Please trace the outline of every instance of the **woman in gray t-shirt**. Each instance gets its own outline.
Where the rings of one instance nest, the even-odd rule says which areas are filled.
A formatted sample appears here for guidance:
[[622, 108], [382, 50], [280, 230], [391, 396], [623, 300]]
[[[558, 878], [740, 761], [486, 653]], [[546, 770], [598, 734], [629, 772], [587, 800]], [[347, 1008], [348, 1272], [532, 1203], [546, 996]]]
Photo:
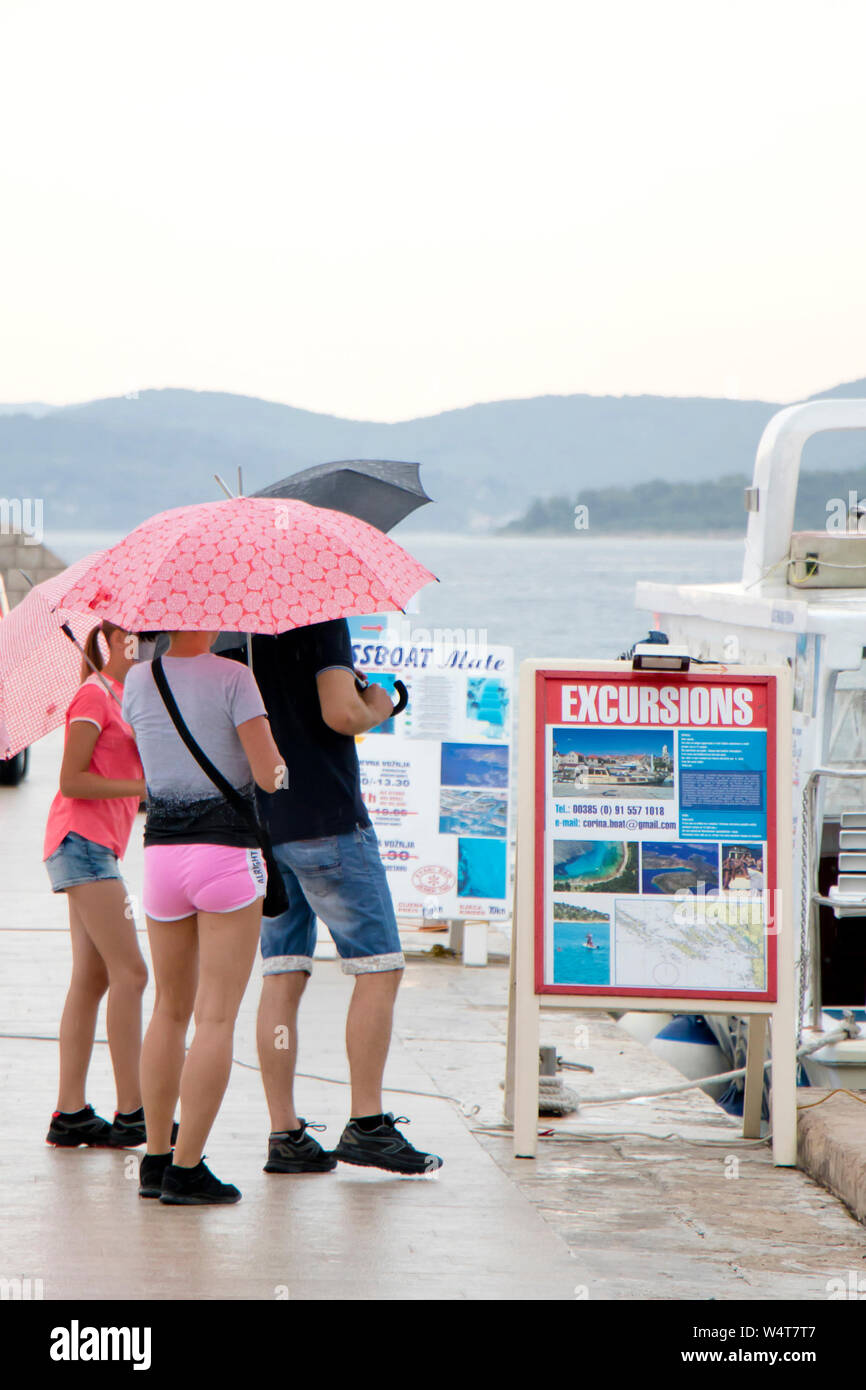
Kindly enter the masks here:
[[[130, 671], [130, 684], [124, 695], [124, 716], [134, 729], [147, 784], [147, 812], [143, 845], [210, 843], [257, 849], [259, 842], [186, 748], [169, 716], [154, 679], [149, 662]], [[205, 651], [189, 658], [170, 653], [162, 659], [166, 679], [190, 733], [213, 764], [247, 801], [252, 815], [256, 815], [253, 775], [237, 727], [266, 713], [263, 700], [249, 667]], [[266, 790], [275, 790], [272, 777]]]
[[[135, 733], [147, 785], [143, 899], [156, 983], [155, 1010], [142, 1046], [141, 1080], [148, 1146], [141, 1165], [139, 1194], [171, 1204], [195, 1205], [238, 1201], [241, 1194], [235, 1186], [219, 1182], [203, 1163], [202, 1152], [229, 1080], [235, 1019], [250, 974], [258, 940], [267, 873], [255, 834], [201, 769], [181, 739], [158, 690], [150, 663], [143, 662], [130, 672], [124, 689], [123, 716]], [[253, 675], [247, 667], [209, 653], [215, 632], [170, 633], [171, 645], [163, 661], [164, 674], [184, 722], [203, 752], [255, 811], [254, 784], [271, 793], [283, 782], [284, 770]], [[171, 1124], [178, 1097], [181, 1103], [181, 1121], [174, 1152], [170, 1150]], [[194, 1009], [197, 1024], [190, 1050], [184, 1057], [186, 1032]]]

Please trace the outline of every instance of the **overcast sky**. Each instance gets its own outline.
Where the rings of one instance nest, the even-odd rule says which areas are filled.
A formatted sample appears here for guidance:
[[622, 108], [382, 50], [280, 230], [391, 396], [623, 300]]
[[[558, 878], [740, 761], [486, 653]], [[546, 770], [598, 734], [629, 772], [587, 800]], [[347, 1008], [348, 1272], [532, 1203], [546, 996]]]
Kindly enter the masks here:
[[0, 401], [71, 402], [160, 385], [234, 391], [355, 418], [395, 420], [484, 400], [549, 393], [726, 395], [788, 401], [866, 373], [866, 198], [863, 179], [866, 6], [858, 0], [435, 0], [0, 0]]

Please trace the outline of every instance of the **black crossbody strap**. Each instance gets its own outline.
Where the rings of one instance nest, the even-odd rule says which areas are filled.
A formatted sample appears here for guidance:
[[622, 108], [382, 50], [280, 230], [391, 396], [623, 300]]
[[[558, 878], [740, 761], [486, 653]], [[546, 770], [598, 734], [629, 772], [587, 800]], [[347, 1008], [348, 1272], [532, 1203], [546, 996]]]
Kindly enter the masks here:
[[154, 659], [151, 664], [154, 679], [165, 706], [180, 737], [193, 757], [208, 777], [223, 794], [231, 806], [250, 826], [259, 838], [262, 833], [262, 827], [258, 821], [250, 812], [248, 805], [232, 785], [207, 757], [193, 737], [183, 719], [167, 681], [162, 664], [162, 657]]

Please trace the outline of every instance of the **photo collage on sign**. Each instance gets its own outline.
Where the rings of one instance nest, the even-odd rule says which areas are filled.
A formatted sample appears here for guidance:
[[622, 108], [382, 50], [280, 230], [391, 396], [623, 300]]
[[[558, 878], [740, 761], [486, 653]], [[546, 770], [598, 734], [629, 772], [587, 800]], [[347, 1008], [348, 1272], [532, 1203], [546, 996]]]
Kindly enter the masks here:
[[507, 746], [488, 744], [443, 743], [441, 749], [439, 833], [457, 835], [457, 892], [463, 898], [496, 898], [505, 896], [507, 875], [508, 796], [509, 761]]
[[405, 710], [360, 738], [357, 745], [364, 799], [375, 827], [398, 919], [408, 921], [456, 918], [505, 921], [512, 915], [509, 835], [511, 766], [513, 652], [511, 648], [463, 645], [457, 633], [441, 640], [406, 618], [390, 614], [348, 620], [355, 667], [370, 681], [382, 685], [396, 702], [398, 679], [406, 688], [409, 700]]
[[766, 850], [765, 760], [767, 735], [754, 731], [563, 727], [548, 728], [547, 900], [548, 974], [551, 984], [653, 989], [718, 987], [720, 977], [731, 989], [760, 990], [766, 986], [766, 941], [763, 927]]

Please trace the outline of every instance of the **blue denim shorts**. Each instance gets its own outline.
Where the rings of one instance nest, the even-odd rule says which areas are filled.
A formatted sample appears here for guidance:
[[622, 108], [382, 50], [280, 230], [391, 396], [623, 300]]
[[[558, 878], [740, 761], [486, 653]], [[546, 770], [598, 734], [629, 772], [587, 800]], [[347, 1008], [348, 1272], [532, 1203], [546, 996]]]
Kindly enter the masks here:
[[341, 958], [343, 971], [349, 975], [403, 969], [404, 962], [392, 901], [374, 827], [357, 827], [347, 834], [310, 840], [299, 840], [273, 845], [274, 856], [281, 872], [289, 899], [289, 909], [278, 917], [262, 920], [261, 941], [264, 975], [301, 971], [311, 972], [317, 936], [316, 917], [320, 918], [328, 927]]
[[84, 883], [107, 879], [121, 879], [121, 874], [117, 858], [113, 851], [74, 832], [69, 832], [58, 847], [45, 861], [53, 892], [57, 893]]

